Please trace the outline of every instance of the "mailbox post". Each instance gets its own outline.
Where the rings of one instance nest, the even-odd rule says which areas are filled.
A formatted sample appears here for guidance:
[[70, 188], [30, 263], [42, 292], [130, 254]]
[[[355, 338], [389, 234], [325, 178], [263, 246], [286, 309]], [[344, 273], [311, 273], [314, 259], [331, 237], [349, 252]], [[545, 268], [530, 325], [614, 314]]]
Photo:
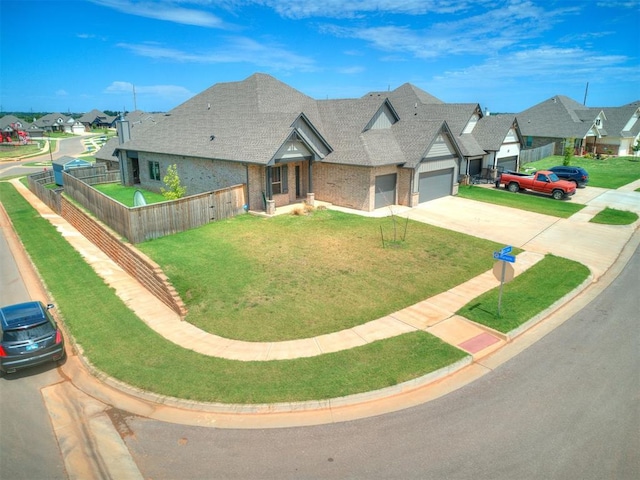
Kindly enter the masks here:
[[[501, 262], [495, 264], [493, 272], [497, 279], [500, 280], [500, 285], [497, 314], [500, 318], [502, 293], [504, 284], [512, 280], [514, 275], [514, 270], [511, 264], [515, 262], [515, 256], [509, 254], [512, 250], [512, 246], [506, 246], [499, 251], [495, 251], [493, 254], [493, 258]], [[499, 269], [500, 273], [497, 273]]]

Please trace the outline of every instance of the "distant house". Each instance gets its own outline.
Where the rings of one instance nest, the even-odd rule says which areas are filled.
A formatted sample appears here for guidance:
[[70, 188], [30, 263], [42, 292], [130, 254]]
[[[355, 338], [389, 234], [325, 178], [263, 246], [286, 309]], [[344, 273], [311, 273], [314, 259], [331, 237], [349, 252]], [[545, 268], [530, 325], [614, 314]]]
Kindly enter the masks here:
[[[501, 164], [517, 164], [520, 135], [515, 117], [485, 120], [478, 104], [446, 104], [414, 86], [406, 84], [390, 92], [373, 92], [356, 99], [315, 100], [268, 75], [255, 74], [242, 81], [216, 84], [131, 134], [125, 132], [116, 149], [124, 184], [140, 183], [147, 189], [160, 190], [167, 167], [174, 163], [189, 195], [240, 184], [247, 185], [249, 209], [271, 212], [277, 207], [305, 200], [312, 204], [316, 199], [346, 207], [367, 211], [396, 204], [410, 206], [456, 193], [461, 178], [477, 167], [494, 169]], [[476, 134], [481, 131], [491, 132], [492, 138], [479, 139]]]
[[562, 155], [565, 147], [571, 142], [575, 155], [581, 155], [592, 150], [604, 133], [604, 124], [606, 117], [602, 109], [589, 108], [565, 96], [557, 95], [534, 106], [518, 114], [517, 117], [525, 143], [524, 148], [535, 148], [553, 143], [555, 143], [554, 155]]
[[20, 141], [26, 137], [41, 137], [43, 132], [34, 122], [27, 122], [13, 115], [4, 115], [0, 120], [0, 133], [1, 131], [3, 141]]
[[622, 156], [633, 155], [640, 155], [640, 152], [634, 152], [632, 148], [635, 146], [640, 139], [640, 100], [620, 107], [603, 107], [602, 110], [606, 117], [604, 127], [606, 131], [606, 135], [601, 138], [595, 148], [595, 153], [602, 154], [609, 154]]
[[87, 113], [86, 113], [77, 120], [82, 123], [84, 127], [85, 131], [89, 132], [93, 129], [106, 128], [115, 128], [115, 123], [118, 117], [116, 116], [109, 116], [102, 112], [95, 109]]
[[84, 131], [84, 127], [82, 123], [72, 117], [58, 113], [52, 113], [43, 116], [36, 120], [36, 125], [45, 132], [64, 132], [74, 134], [82, 134]]
[[84, 160], [68, 156], [62, 156], [52, 162], [52, 166], [54, 174], [54, 179], [56, 184], [62, 186], [63, 184], [63, 172], [75, 168], [83, 167], [87, 167], [92, 165], [91, 163]]
[[[164, 115], [162, 114], [152, 114], [137, 110], [127, 114], [124, 118], [128, 125], [129, 138], [133, 138], [141, 131], [145, 128], [154, 126], [157, 119]], [[106, 165], [108, 170], [119, 170], [119, 159], [116, 153], [117, 148], [121, 141], [120, 137], [110, 137], [104, 144], [95, 154], [95, 158], [97, 163]], [[134, 180], [133, 183], [139, 183], [139, 173], [137, 170], [133, 175]]]

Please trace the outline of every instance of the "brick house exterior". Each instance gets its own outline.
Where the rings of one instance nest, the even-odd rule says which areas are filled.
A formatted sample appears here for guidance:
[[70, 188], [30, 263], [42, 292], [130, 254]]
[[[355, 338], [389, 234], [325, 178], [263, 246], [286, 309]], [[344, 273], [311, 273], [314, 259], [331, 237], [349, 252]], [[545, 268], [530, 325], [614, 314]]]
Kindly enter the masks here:
[[[372, 92], [357, 99], [315, 100], [268, 75], [255, 74], [242, 81], [216, 84], [134, 132], [121, 132], [119, 145], [109, 147], [106, 157], [113, 151], [118, 158], [123, 184], [139, 184], [150, 190], [160, 190], [168, 166], [175, 164], [182, 183], [190, 195], [238, 184], [247, 184], [249, 210], [271, 212], [278, 207], [302, 201], [312, 202], [319, 200], [346, 207], [368, 211], [394, 204], [411, 206], [439, 196], [456, 194], [460, 178], [467, 174], [470, 155], [495, 168], [496, 156], [491, 146], [484, 148], [473, 132], [486, 122], [478, 104], [446, 104], [410, 84], [406, 84], [391, 92]], [[508, 129], [517, 127], [512, 118], [500, 124], [502, 141], [508, 136]]]

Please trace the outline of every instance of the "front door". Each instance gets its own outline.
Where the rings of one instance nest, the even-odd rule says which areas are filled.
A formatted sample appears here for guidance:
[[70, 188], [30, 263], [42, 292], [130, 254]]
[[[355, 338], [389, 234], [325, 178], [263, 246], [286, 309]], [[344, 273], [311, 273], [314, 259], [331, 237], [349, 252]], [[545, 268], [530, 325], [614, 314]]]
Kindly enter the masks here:
[[138, 158], [134, 158], [133, 160], [132, 158], [133, 181], [134, 184], [140, 184], [139, 163]]

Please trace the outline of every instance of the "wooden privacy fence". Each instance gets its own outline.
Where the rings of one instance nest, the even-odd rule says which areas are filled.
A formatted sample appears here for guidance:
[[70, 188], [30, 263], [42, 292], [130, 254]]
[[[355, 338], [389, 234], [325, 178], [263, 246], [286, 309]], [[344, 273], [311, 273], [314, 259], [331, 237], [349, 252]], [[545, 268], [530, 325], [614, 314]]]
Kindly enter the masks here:
[[532, 149], [522, 150], [520, 152], [520, 164], [521, 166], [528, 163], [537, 161], [542, 159], [554, 155], [555, 143], [552, 143], [547, 145], [540, 147]]
[[42, 201], [50, 208], [57, 213], [60, 213], [61, 209], [61, 196], [60, 194], [61, 188], [55, 189], [46, 188], [46, 185], [55, 183], [53, 170], [48, 170], [32, 174], [27, 177], [28, 181], [28, 188]]
[[223, 189], [190, 196], [175, 200], [135, 207], [127, 207], [95, 189], [87, 182], [102, 183], [96, 180], [99, 176], [86, 176], [84, 181], [76, 177], [76, 171], [63, 172], [64, 192], [75, 200], [113, 230], [134, 244], [187, 230], [209, 223], [210, 221], [233, 217], [244, 212], [246, 201], [246, 188], [244, 184], [237, 185]]

